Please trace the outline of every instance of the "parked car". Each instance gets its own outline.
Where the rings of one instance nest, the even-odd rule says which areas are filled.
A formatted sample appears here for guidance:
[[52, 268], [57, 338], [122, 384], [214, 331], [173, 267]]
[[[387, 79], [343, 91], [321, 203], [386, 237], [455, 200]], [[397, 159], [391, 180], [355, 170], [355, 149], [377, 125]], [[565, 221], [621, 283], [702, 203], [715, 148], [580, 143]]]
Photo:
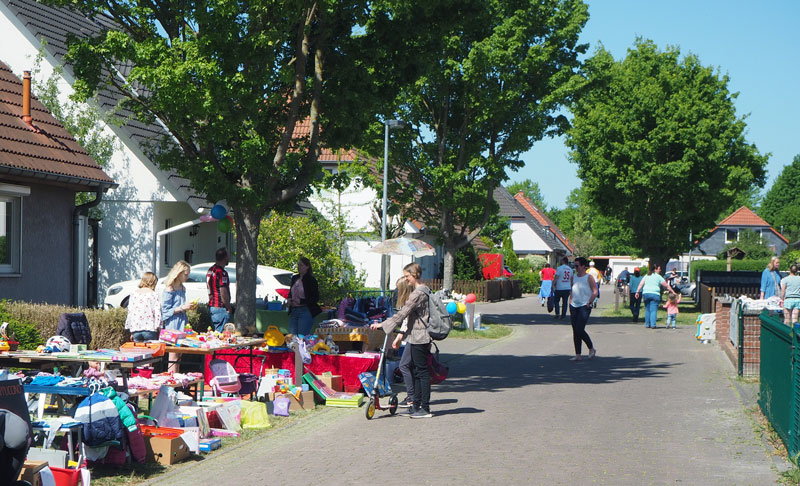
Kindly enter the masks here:
[[681, 280], [683, 281], [677, 286], [676, 290], [680, 291], [681, 294], [685, 296], [689, 296], [691, 299], [696, 301], [696, 282], [690, 282]]
[[[277, 297], [281, 302], [285, 301], [277, 289], [288, 289], [291, 283], [292, 272], [273, 267], [258, 265], [257, 269], [256, 290], [256, 299], [273, 300]], [[192, 265], [189, 277], [184, 284], [188, 302], [197, 299], [199, 303], [208, 303], [208, 291], [206, 279], [206, 273], [214, 262]], [[104, 301], [104, 308], [127, 308], [130, 293], [138, 287], [140, 280], [136, 279], [117, 283], [110, 286], [107, 291]], [[235, 263], [230, 263], [226, 268], [230, 281], [231, 301], [235, 304], [236, 290], [236, 272]], [[164, 278], [160, 278], [155, 291], [160, 294], [164, 288]]]

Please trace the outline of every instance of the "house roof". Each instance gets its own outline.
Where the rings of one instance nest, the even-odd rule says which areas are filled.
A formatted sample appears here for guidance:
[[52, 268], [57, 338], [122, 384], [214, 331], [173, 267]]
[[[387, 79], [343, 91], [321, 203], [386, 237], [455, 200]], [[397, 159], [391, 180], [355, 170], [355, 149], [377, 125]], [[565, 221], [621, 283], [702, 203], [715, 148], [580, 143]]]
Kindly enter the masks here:
[[524, 213], [515, 200], [505, 188], [499, 185], [494, 191], [493, 195], [495, 200], [499, 206], [499, 216], [508, 217], [514, 219], [524, 218], [525, 214]]
[[783, 235], [776, 230], [767, 222], [751, 210], [745, 206], [742, 206], [718, 223], [711, 231], [711, 233], [722, 227], [735, 227], [740, 228], [744, 227], [763, 228], [771, 230], [773, 232], [785, 242], [788, 244], [789, 242]]
[[[45, 50], [62, 63], [67, 50], [67, 35], [72, 34], [79, 37], [93, 36], [104, 30], [117, 28], [111, 18], [106, 16], [97, 16], [91, 19], [76, 11], [66, 8], [51, 7], [33, 0], [1, 0], [26, 29], [34, 45], [45, 39], [46, 43]], [[157, 121], [149, 124], [138, 121], [130, 111], [117, 109], [120, 100], [124, 97], [123, 93], [104, 89], [99, 92], [97, 97], [99, 108], [105, 112], [116, 111], [124, 123], [119, 129], [129, 137], [146, 155], [150, 150], [150, 143], [169, 134], [166, 128]], [[208, 205], [205, 197], [191, 188], [189, 180], [182, 177], [175, 171], [157, 169], [154, 165], [153, 171], [161, 171], [170, 191], [177, 199], [187, 202], [195, 211]], [[118, 70], [123, 77], [130, 72], [131, 66], [119, 65]], [[71, 67], [65, 64], [64, 71], [72, 75]]]
[[6, 64], [0, 61], [0, 173], [22, 177], [31, 177], [70, 186], [78, 190], [106, 190], [117, 185], [89, 155], [86, 151], [63, 127], [37, 99], [31, 98], [32, 124], [39, 130], [38, 134], [22, 121], [23, 83], [10, 69]]
[[513, 197], [516, 202], [543, 227], [548, 227], [553, 233], [564, 248], [570, 251], [570, 253], [575, 254], [575, 250], [574, 248], [566, 236], [560, 229], [545, 213], [541, 211], [533, 204], [531, 200], [526, 197], [522, 191], [518, 191]]

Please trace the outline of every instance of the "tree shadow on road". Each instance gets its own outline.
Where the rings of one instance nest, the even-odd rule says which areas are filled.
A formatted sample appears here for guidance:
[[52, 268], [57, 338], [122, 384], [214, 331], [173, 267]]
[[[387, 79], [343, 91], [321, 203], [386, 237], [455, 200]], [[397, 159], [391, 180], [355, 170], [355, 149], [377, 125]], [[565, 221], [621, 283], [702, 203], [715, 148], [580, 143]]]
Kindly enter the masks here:
[[669, 369], [682, 363], [657, 363], [648, 358], [617, 356], [599, 356], [595, 359], [578, 362], [569, 361], [569, 355], [527, 356], [499, 355], [462, 355], [442, 354], [442, 361], [451, 368], [448, 379], [436, 387], [440, 390], [447, 392], [490, 391], [498, 392], [530, 385], [542, 385], [568, 383], [598, 384], [611, 383], [627, 380], [659, 378], [668, 374]]
[[[533, 313], [499, 314], [483, 313], [481, 318], [486, 322], [494, 324], [513, 325], [563, 325], [570, 328], [570, 317], [568, 313], [564, 319], [556, 319], [553, 314]], [[599, 317], [595, 315], [596, 309], [589, 319], [589, 325], [624, 324], [634, 324], [631, 320], [631, 316], [619, 317]], [[641, 311], [639, 321], [639, 325], [643, 325], [644, 310]]]

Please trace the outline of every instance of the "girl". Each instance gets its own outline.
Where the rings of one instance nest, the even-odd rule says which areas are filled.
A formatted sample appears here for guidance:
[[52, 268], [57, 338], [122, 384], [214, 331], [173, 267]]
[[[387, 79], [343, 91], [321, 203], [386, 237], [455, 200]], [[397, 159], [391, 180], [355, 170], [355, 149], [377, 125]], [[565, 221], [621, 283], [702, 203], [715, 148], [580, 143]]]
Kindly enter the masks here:
[[[408, 408], [412, 406], [414, 393], [414, 385], [410, 346], [405, 348], [400, 360], [399, 369], [402, 375], [404, 383], [406, 387], [406, 398], [398, 403], [398, 407]], [[412, 291], [412, 288], [406, 282], [404, 278], [400, 278], [396, 283], [397, 293], [397, 302], [396, 306], [398, 309], [403, 307]], [[402, 340], [405, 338], [408, 330], [408, 320], [405, 319], [399, 329], [398, 334], [392, 344], [393, 349], [398, 349]]]
[[188, 321], [186, 312], [196, 307], [196, 303], [186, 303], [186, 291], [183, 284], [188, 278], [190, 270], [190, 265], [186, 262], [180, 259], [172, 268], [165, 279], [165, 287], [161, 297], [161, 313], [164, 324], [164, 328], [183, 331]]
[[572, 277], [572, 285], [569, 299], [571, 323], [572, 325], [575, 356], [569, 359], [573, 361], [581, 361], [581, 345], [584, 341], [589, 348], [589, 359], [594, 358], [596, 351], [590, 338], [585, 329], [591, 310], [592, 304], [598, 297], [597, 283], [591, 275], [587, 273], [588, 261], [583, 257], [579, 257], [574, 260], [575, 273]]
[[673, 292], [669, 294], [667, 302], [662, 307], [667, 310], [667, 314], [666, 327], [669, 328], [676, 329], [676, 321], [678, 313], [679, 313], [678, 304], [681, 300], [681, 295], [677, 293]]
[[141, 342], [158, 340], [158, 331], [161, 326], [161, 311], [159, 298], [155, 291], [157, 276], [151, 272], [145, 272], [137, 289], [130, 295], [125, 326], [131, 333], [133, 342]]
[[428, 359], [432, 342], [425, 323], [429, 320], [428, 302], [430, 294], [429, 288], [420, 282], [422, 270], [418, 263], [414, 262], [405, 266], [403, 272], [406, 283], [412, 288], [412, 292], [405, 304], [398, 313], [381, 323], [374, 323], [370, 327], [375, 330], [382, 328], [385, 333], [390, 333], [402, 323], [404, 319], [408, 319], [407, 341], [409, 349], [404, 352], [410, 352], [412, 362], [414, 387], [413, 405], [410, 418], [428, 418], [432, 417], [430, 410], [430, 372], [428, 366]]

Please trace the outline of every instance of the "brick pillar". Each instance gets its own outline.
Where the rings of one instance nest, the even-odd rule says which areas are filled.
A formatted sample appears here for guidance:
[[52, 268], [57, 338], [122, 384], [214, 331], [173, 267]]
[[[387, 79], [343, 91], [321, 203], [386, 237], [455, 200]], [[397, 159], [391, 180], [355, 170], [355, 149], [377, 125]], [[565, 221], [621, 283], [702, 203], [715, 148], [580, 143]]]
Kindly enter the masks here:
[[730, 341], [730, 317], [731, 303], [722, 302], [718, 299], [715, 299], [716, 329], [716, 339], [718, 343], [728, 344]]

